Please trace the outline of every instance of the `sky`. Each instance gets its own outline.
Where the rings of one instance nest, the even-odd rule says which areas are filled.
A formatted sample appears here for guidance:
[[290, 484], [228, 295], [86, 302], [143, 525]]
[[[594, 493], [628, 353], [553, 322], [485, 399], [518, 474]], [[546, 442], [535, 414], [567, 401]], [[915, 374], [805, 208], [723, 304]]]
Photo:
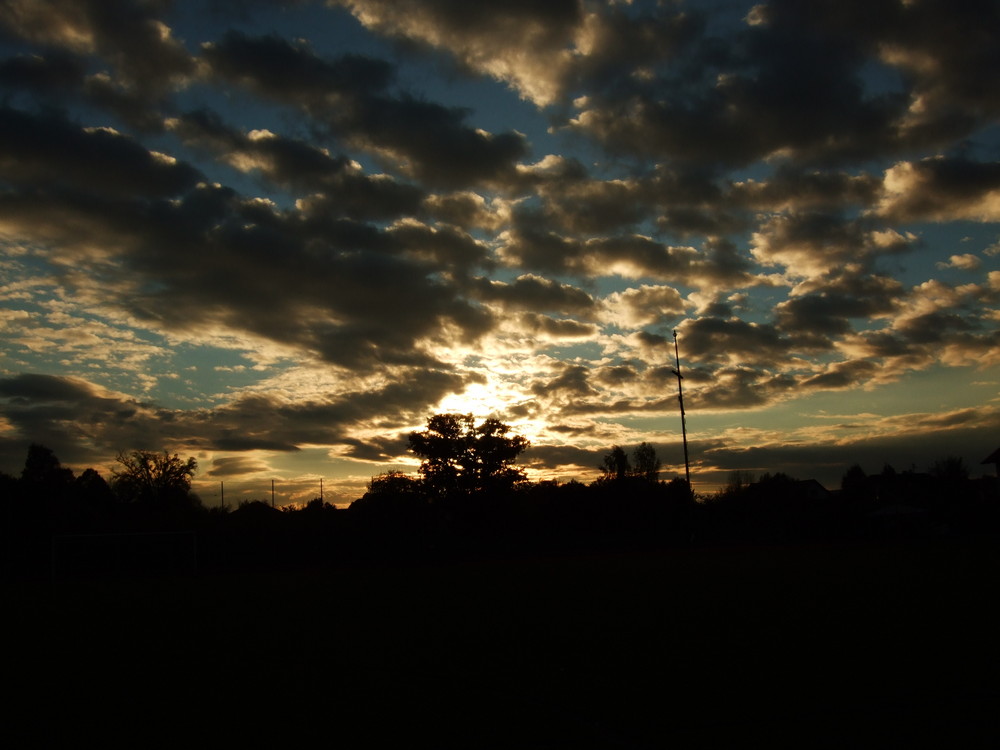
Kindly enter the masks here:
[[31, 442], [49, 446], [67, 467], [109, 472], [121, 450], [165, 450], [198, 459], [196, 486], [206, 504], [278, 490], [281, 504], [313, 498], [346, 505], [383, 471], [416, 471], [405, 437], [437, 412], [498, 416], [532, 443], [520, 460], [532, 480], [592, 481], [611, 446], [655, 445], [665, 479], [685, 473], [675, 354], [679, 354], [693, 485], [707, 494], [735, 472], [781, 472], [836, 488], [848, 467], [926, 471], [936, 460], [960, 456], [975, 476], [994, 470], [981, 464], [1000, 439], [1000, 3], [959, 0], [590, 1], [342, 0], [316, 1], [0, 0], [0, 471], [18, 475]]

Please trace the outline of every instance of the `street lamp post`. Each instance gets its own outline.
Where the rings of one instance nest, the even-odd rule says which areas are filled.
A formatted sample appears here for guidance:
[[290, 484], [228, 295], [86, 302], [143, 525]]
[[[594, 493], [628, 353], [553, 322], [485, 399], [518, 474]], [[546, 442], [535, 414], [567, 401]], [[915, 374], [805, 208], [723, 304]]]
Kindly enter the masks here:
[[678, 399], [680, 407], [682, 426], [682, 435], [684, 455], [686, 481], [690, 492], [693, 492], [691, 485], [689, 459], [686, 432], [686, 421], [683, 397], [682, 376], [680, 370], [679, 350], [676, 330], [674, 330], [673, 335], [675, 350], [676, 369], [672, 369], [678, 380]]

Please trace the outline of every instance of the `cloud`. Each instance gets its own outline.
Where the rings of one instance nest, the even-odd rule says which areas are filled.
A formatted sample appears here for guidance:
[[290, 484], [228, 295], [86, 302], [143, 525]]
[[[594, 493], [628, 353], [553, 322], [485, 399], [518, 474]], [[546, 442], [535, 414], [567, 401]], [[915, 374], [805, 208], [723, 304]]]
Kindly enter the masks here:
[[50, 51], [47, 55], [35, 54], [26, 54], [16, 55], [0, 62], [0, 86], [10, 89], [27, 90], [44, 96], [71, 93], [83, 86], [86, 67], [79, 57], [59, 51]]
[[852, 319], [870, 320], [889, 317], [898, 307], [904, 295], [903, 285], [889, 276], [874, 274], [842, 273], [816, 280], [811, 283], [799, 285], [789, 299], [778, 304], [775, 309], [777, 326], [784, 332], [817, 336], [821, 339], [847, 333], [853, 330]]
[[509, 283], [496, 280], [478, 279], [472, 288], [479, 298], [485, 301], [498, 303], [509, 309], [522, 309], [536, 312], [557, 311], [587, 315], [594, 311], [596, 304], [591, 296], [579, 288], [531, 274], [525, 274]]
[[47, 402], [69, 402], [96, 397], [97, 392], [90, 384], [76, 378], [63, 378], [39, 374], [23, 374], [15, 377], [0, 380], [0, 395], [19, 403], [28, 403], [35, 400]]
[[890, 229], [879, 229], [862, 220], [847, 219], [840, 215], [814, 212], [777, 215], [766, 220], [752, 236], [752, 255], [764, 265], [783, 267], [792, 278], [807, 278], [825, 275], [849, 265], [859, 268], [869, 267], [878, 256], [906, 252], [915, 242], [917, 237]]
[[[442, 404], [509, 410], [541, 436], [533, 466], [592, 464], [595, 442], [625, 440], [677, 411], [671, 329], [680, 333], [687, 399], [697, 412], [755, 410], [821, 392], [860, 390], [891, 382], [905, 389], [907, 374], [999, 365], [1000, 276], [994, 250], [982, 225], [1000, 220], [995, 139], [1000, 96], [983, 71], [997, 68], [1000, 13], [992, 3], [899, 2], [639, 3], [344, 0], [322, 4], [213, 4], [209, 13], [164, 2], [14, 0], [4, 4], [0, 86], [0, 333], [4, 346], [2, 444], [42, 438], [77, 462], [145, 441], [194, 448], [225, 477], [262, 469], [270, 452], [308, 452], [378, 463], [400, 458], [399, 435]], [[738, 436], [707, 427], [700, 446], [739, 465]], [[980, 253], [955, 252], [962, 235], [981, 245]], [[764, 445], [779, 459], [780, 435]]]
[[604, 318], [620, 328], [631, 329], [657, 324], [666, 319], [675, 319], [684, 313], [687, 306], [678, 291], [672, 287], [644, 285], [640, 287], [613, 293], [604, 299], [602, 303]]
[[549, 316], [532, 313], [522, 313], [518, 318], [518, 324], [520, 329], [538, 337], [541, 341], [550, 340], [589, 340], [594, 338], [599, 330], [597, 326], [570, 319], [557, 319]]
[[215, 457], [211, 463], [211, 467], [206, 473], [206, 477], [218, 478], [235, 477], [244, 477], [263, 474], [271, 471], [271, 467], [260, 459], [248, 456]]
[[840, 389], [854, 387], [868, 382], [878, 367], [877, 363], [861, 360], [856, 361], [838, 362], [831, 365], [823, 372], [803, 380], [800, 386], [804, 389]]
[[882, 184], [878, 179], [869, 175], [854, 175], [833, 170], [794, 170], [782, 165], [770, 178], [762, 180], [747, 180], [734, 183], [726, 199], [746, 208], [761, 211], [800, 213], [804, 211], [820, 211], [840, 208], [853, 205], [868, 206], [873, 203]]
[[[997, 9], [975, 2], [953, 14], [943, 2], [806, 4], [779, 0], [748, 16], [744, 25], [709, 23], [709, 15], [690, 9], [616, 15], [618, 37], [631, 40], [629, 28], [651, 40], [662, 34], [659, 55], [651, 56], [647, 45], [633, 43], [603, 64], [590, 62], [587, 95], [578, 98], [568, 128], [596, 138], [615, 151], [677, 161], [739, 166], [763, 159], [778, 159], [807, 164], [843, 159], [860, 161], [873, 155], [941, 145], [990, 123], [1000, 108], [995, 90], [983, 85], [980, 72], [997, 60], [997, 49], [989, 40], [1000, 26]], [[880, 87], [870, 84], [873, 69], [892, 85]]]
[[198, 170], [167, 155], [147, 149], [131, 138], [107, 127], [81, 127], [57, 115], [32, 115], [15, 109], [3, 108], [0, 112], [0, 168], [5, 183], [27, 188], [41, 185], [51, 190], [65, 187], [91, 194], [167, 196], [175, 195], [193, 187], [202, 177]]
[[587, 234], [603, 234], [638, 224], [647, 216], [649, 209], [649, 199], [643, 194], [645, 185], [635, 180], [550, 180], [539, 182], [539, 193], [545, 202], [546, 217], [555, 225], [568, 232]]
[[696, 461], [695, 480], [724, 482], [724, 473], [712, 468], [718, 466], [759, 472], [784, 472], [795, 478], [816, 478], [831, 489], [839, 488], [841, 478], [850, 466], [857, 464], [870, 474], [879, 473], [886, 464], [900, 471], [909, 470], [926, 471], [937, 461], [950, 456], [963, 456], [975, 477], [979, 472], [979, 461], [992, 449], [992, 436], [1000, 426], [1000, 414], [996, 409], [985, 407], [937, 414], [920, 412], [892, 417], [863, 418], [854, 430], [841, 429], [822, 438], [812, 434], [801, 434], [796, 441], [789, 441], [787, 436], [753, 436], [751, 444], [740, 445], [733, 441], [715, 445], [704, 451], [698, 445], [691, 451]]
[[956, 287], [939, 281], [928, 281], [914, 288], [909, 295], [905, 305], [893, 322], [893, 328], [913, 341], [922, 343], [939, 342], [948, 330], [968, 331], [980, 327], [975, 317], [969, 314], [970, 310], [980, 310], [983, 303], [996, 298], [992, 293], [977, 286]]
[[145, 446], [160, 430], [159, 414], [151, 407], [127, 396], [102, 389], [80, 378], [33, 374], [24, 374], [0, 380], [0, 413], [15, 431], [6, 436], [9, 453], [4, 457], [4, 465], [15, 465], [30, 442], [38, 442], [52, 449], [68, 464], [80, 464], [100, 461], [125, 446]]
[[[82, 379], [36, 374], [0, 378], [0, 414], [15, 430], [6, 436], [13, 448], [3, 465], [14, 465], [29, 441], [43, 442], [71, 465], [97, 461], [126, 448], [161, 449], [181, 446], [186, 450], [221, 453], [254, 451], [293, 452], [307, 445], [342, 445], [349, 454], [358, 446], [353, 431], [364, 430], [369, 421], [416, 418], [447, 394], [462, 389], [467, 380], [449, 373], [420, 370], [420, 378], [404, 378], [360, 391], [348, 388], [319, 397], [287, 401], [274, 396], [246, 393], [211, 410], [171, 410], [104, 389]], [[25, 443], [17, 443], [13, 436], [20, 436]]]
[[959, 255], [952, 255], [947, 262], [939, 262], [935, 266], [942, 269], [949, 268], [953, 268], [962, 270], [973, 271], [978, 270], [982, 264], [981, 258], [973, 254], [968, 253]]
[[472, 191], [459, 191], [448, 193], [427, 195], [423, 209], [438, 222], [460, 227], [470, 231], [478, 229], [496, 233], [509, 219], [511, 207], [510, 202], [499, 197], [488, 200], [482, 195]]
[[376, 0], [338, 0], [336, 4], [344, 5], [367, 27], [384, 34], [422, 43], [430, 47], [448, 51], [461, 66], [508, 83], [522, 95], [541, 105], [552, 103], [562, 93], [563, 81], [572, 63], [571, 45], [582, 20], [582, 4], [575, 0], [554, 0], [543, 4], [517, 0], [499, 5], [481, 5], [438, 0], [427, 2]]
[[465, 125], [466, 110], [447, 107], [406, 94], [394, 95], [387, 91], [394, 72], [389, 63], [358, 56], [343, 56], [332, 61], [321, 58], [304, 44], [293, 44], [277, 37], [249, 37], [231, 30], [220, 40], [203, 46], [203, 56], [214, 76], [246, 86], [263, 95], [305, 111], [316, 119], [317, 129], [328, 128], [331, 135], [367, 151], [410, 176], [438, 186], [454, 188], [483, 183], [504, 182], [514, 177], [514, 164], [528, 152], [524, 137], [514, 132], [493, 134]]
[[[493, 326], [489, 315], [461, 298], [458, 289], [434, 277], [443, 263], [475, 267], [483, 258], [483, 248], [457, 231], [404, 224], [384, 232], [344, 223], [332, 234], [329, 223], [302, 222], [297, 212], [284, 212], [265, 201], [243, 199], [230, 190], [193, 182], [198, 173], [182, 163], [144, 150], [128, 139], [105, 131], [91, 132], [58, 119], [48, 154], [41, 148], [7, 152], [11, 173], [32, 190], [0, 195], [7, 219], [0, 223], [8, 232], [59, 248], [50, 259], [69, 269], [100, 259], [103, 274], [100, 295], [107, 304], [115, 301], [138, 321], [176, 331], [195, 331], [223, 327], [270, 339], [348, 368], [370, 366], [374, 363], [435, 365], [431, 347], [453, 336], [472, 341]], [[10, 133], [16, 137], [36, 121], [15, 117], [7, 121]], [[100, 170], [96, 158], [103, 152], [122, 166]], [[356, 240], [368, 237], [372, 253], [358, 254]], [[51, 154], [68, 156], [63, 172], [56, 169]], [[85, 184], [93, 173], [94, 186], [117, 195], [106, 198]], [[160, 196], [186, 190], [179, 199], [166, 201]], [[75, 144], [98, 149], [84, 154]], [[73, 157], [81, 164], [74, 172]]]
[[501, 235], [500, 257], [509, 266], [518, 266], [542, 273], [568, 273], [587, 278], [617, 275], [628, 279], [651, 278], [668, 282], [713, 288], [722, 285], [755, 285], [760, 282], [749, 272], [749, 263], [736, 252], [734, 246], [727, 241], [711, 239], [705, 242], [704, 253], [693, 247], [664, 244], [648, 236], [636, 234], [621, 234], [584, 240], [560, 235], [550, 229], [542, 217], [528, 210], [514, 211], [513, 229]]
[[77, 54], [97, 54], [112, 64], [119, 79], [133, 90], [154, 93], [182, 84], [194, 73], [194, 61], [166, 24], [154, 15], [156, 4], [129, 2], [125, 0], [8, 0], [2, 24], [19, 37], [42, 45], [55, 47]]
[[626, 16], [619, 23], [650, 39], [661, 36], [661, 53], [654, 56], [647, 45], [636, 44], [612, 57], [615, 63], [595, 66], [588, 95], [577, 100], [579, 110], [567, 127], [594, 137], [613, 150], [679, 161], [739, 165], [771, 157], [811, 160], [869, 152], [891, 132], [891, 123], [903, 105], [898, 99], [868, 95], [859, 76], [868, 49], [857, 38], [834, 33], [831, 9], [777, 1], [768, 6], [767, 23], [726, 27], [732, 38], [722, 39], [704, 15], [687, 9]]
[[877, 208], [878, 215], [897, 221], [929, 220], [934, 221], [948, 221], [959, 219], [986, 222], [1000, 221], [1000, 162], [985, 163], [945, 157], [934, 157], [915, 162], [898, 162], [885, 172], [882, 195]]
[[980, 73], [995, 66], [1000, 60], [1000, 53], [990, 41], [1000, 27], [1000, 9], [990, 2], [973, 2], [954, 7], [942, 0], [926, 0], [919, 3], [905, 4], [897, 10], [898, 16], [892, 26], [887, 26], [878, 48], [880, 60], [902, 72], [909, 82], [908, 108], [900, 123], [900, 135], [906, 142], [914, 144], [936, 144], [948, 139], [959, 138], [995, 118], [1000, 108], [1000, 95], [982, 80]]
[[[762, 408], [801, 393], [798, 381], [792, 375], [770, 373], [759, 360], [758, 367], [742, 365], [729, 365], [717, 368], [707, 378], [703, 376], [704, 384], [695, 389], [685, 390], [685, 404], [688, 409], [706, 412], [719, 411], [737, 411]], [[685, 378], [690, 381], [693, 373], [690, 369], [685, 371]]]
[[697, 362], [741, 365], [757, 363], [767, 365], [788, 357], [792, 349], [793, 343], [772, 325], [752, 323], [737, 319], [703, 318], [688, 320], [680, 326], [680, 333], [685, 343], [685, 356]]

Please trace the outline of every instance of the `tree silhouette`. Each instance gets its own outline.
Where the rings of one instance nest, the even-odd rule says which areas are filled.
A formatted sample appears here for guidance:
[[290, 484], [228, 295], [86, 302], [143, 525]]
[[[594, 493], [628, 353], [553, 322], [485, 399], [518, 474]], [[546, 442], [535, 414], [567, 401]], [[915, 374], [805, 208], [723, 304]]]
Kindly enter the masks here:
[[167, 452], [159, 453], [143, 450], [134, 450], [128, 453], [119, 453], [117, 457], [118, 467], [112, 470], [112, 487], [119, 498], [125, 501], [152, 504], [173, 504], [190, 499], [191, 480], [197, 468], [197, 462], [193, 457], [183, 461], [177, 454], [171, 455]]
[[618, 480], [622, 480], [630, 474], [631, 467], [627, 454], [621, 446], [614, 445], [610, 451], [603, 457], [601, 469], [605, 472], [601, 478], [602, 481]]
[[608, 453], [603, 456], [601, 468], [603, 475], [597, 480], [603, 484], [613, 481], [621, 482], [628, 478], [654, 482], [658, 482], [661, 465], [655, 449], [650, 443], [643, 441], [631, 452], [631, 462], [624, 448], [615, 444]]
[[930, 470], [930, 474], [937, 479], [955, 485], [966, 482], [969, 478], [969, 470], [961, 457], [953, 456], [948, 456], [947, 458], [936, 460]]
[[525, 478], [523, 471], [513, 466], [514, 461], [530, 444], [524, 437], [510, 434], [510, 426], [495, 418], [488, 418], [477, 426], [471, 414], [446, 413], [433, 416], [428, 419], [426, 430], [409, 434], [409, 449], [424, 460], [419, 469], [426, 489], [433, 497], [446, 497], [477, 492], [506, 490]]
[[354, 515], [361, 514], [367, 517], [390, 518], [409, 518], [426, 506], [426, 498], [420, 481], [399, 471], [390, 471], [371, 478], [364, 496], [352, 502], [351, 510]]
[[633, 462], [632, 473], [635, 477], [652, 482], [658, 481], [661, 467], [661, 462], [657, 456], [655, 449], [650, 443], [644, 441], [633, 450], [632, 457]]
[[852, 464], [844, 474], [841, 479], [841, 490], [848, 494], [855, 495], [859, 495], [865, 490], [868, 483], [868, 478], [863, 469], [859, 464]]
[[21, 475], [21, 482], [34, 493], [51, 495], [62, 494], [70, 487], [74, 479], [73, 473], [70, 469], [62, 467], [60, 461], [51, 449], [39, 444], [32, 444], [29, 448]]

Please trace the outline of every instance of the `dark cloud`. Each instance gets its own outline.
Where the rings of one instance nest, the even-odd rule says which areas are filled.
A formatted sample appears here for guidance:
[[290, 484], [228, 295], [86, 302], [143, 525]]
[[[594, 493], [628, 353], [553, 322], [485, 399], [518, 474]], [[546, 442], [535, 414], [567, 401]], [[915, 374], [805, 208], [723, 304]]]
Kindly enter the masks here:
[[101, 390], [83, 379], [39, 374], [25, 374], [0, 380], [0, 415], [16, 429], [16, 433], [25, 443], [11, 440], [6, 447], [14, 453], [3, 456], [5, 465], [13, 466], [20, 459], [29, 442], [41, 443], [52, 449], [67, 463], [97, 462], [128, 446], [145, 446], [148, 439], [159, 429], [155, 410], [133, 399]]
[[561, 0], [543, 3], [518, 0], [500, 5], [469, 3], [452, 0], [360, 0], [331, 0], [346, 7], [367, 27], [390, 37], [426, 48], [446, 51], [454, 64], [470, 72], [489, 75], [507, 81], [525, 96], [542, 104], [549, 103], [563, 92], [569, 61], [568, 49], [585, 16], [584, 5], [578, 0]]
[[899, 162], [886, 172], [881, 201], [877, 212], [885, 218], [897, 221], [929, 220], [938, 221], [962, 218], [977, 221], [1000, 221], [1000, 162], [980, 162], [967, 159], [936, 156], [916, 162]]
[[487, 248], [464, 231], [450, 226], [433, 227], [414, 221], [398, 223], [387, 232], [400, 246], [412, 258], [424, 259], [456, 276], [463, 277], [474, 269], [490, 265]]
[[560, 339], [591, 339], [597, 335], [599, 329], [596, 325], [584, 323], [569, 319], [556, 319], [549, 316], [532, 313], [524, 313], [517, 317], [520, 329], [545, 338]]
[[495, 211], [491, 211], [485, 199], [477, 193], [470, 191], [460, 191], [453, 193], [427, 195], [423, 208], [425, 212], [441, 223], [462, 227], [470, 231], [475, 229], [494, 230], [503, 222]]
[[69, 463], [90, 463], [127, 448], [159, 449], [183, 444], [188, 450], [290, 452], [308, 444], [341, 445], [352, 455], [358, 452], [357, 441], [349, 436], [350, 428], [377, 419], [409, 419], [425, 413], [428, 406], [482, 378], [474, 375], [466, 379], [446, 372], [421, 369], [418, 377], [406, 377], [378, 388], [334, 394], [325, 399], [290, 403], [271, 396], [248, 395], [211, 410], [173, 411], [101, 389], [82, 379], [33, 374], [0, 379], [0, 415], [13, 425], [26, 442], [10, 441], [12, 455], [4, 456], [5, 465], [15, 465], [29, 441], [42, 442]]
[[649, 278], [700, 287], [722, 284], [742, 286], [756, 284], [750, 272], [751, 264], [730, 241], [712, 238], [706, 241], [704, 253], [692, 247], [669, 245], [641, 234], [624, 234], [580, 240], [573, 236], [562, 236], [550, 230], [544, 218], [530, 210], [515, 212], [514, 228], [507, 234], [503, 252], [504, 259], [510, 264], [545, 273], [575, 274], [585, 278], [619, 275], [628, 278]]
[[[631, 60], [616, 49], [615, 61], [624, 74], [613, 76], [601, 70], [599, 94], [589, 95], [571, 127], [596, 137], [614, 150], [686, 162], [743, 165], [779, 152], [804, 156], [838, 143], [855, 148], [859, 134], [884, 128], [887, 115], [877, 103], [866, 101], [858, 74], [861, 61], [853, 42], [826, 32], [819, 18], [779, 3], [768, 9], [770, 22], [737, 30], [730, 41], [715, 37], [706, 22], [682, 24], [686, 32], [667, 48], [669, 63], [647, 68], [647, 76], [629, 75], [651, 55], [640, 46]], [[629, 19], [628, 24], [672, 33], [678, 26], [679, 10], [674, 17], [665, 14]]]
[[633, 382], [638, 378], [638, 372], [634, 367], [626, 365], [618, 365], [604, 368], [603, 368], [596, 373], [596, 378], [604, 384], [614, 386], [619, 386]]
[[574, 398], [591, 396], [596, 394], [597, 392], [590, 383], [590, 374], [588, 368], [581, 365], [566, 365], [555, 376], [545, 380], [538, 379], [531, 387], [531, 391], [537, 396], [551, 397], [556, 396]]
[[884, 27], [883, 54], [888, 63], [896, 67], [909, 87], [910, 101], [916, 103], [903, 119], [901, 133], [905, 144], [937, 146], [950, 140], [962, 138], [995, 119], [1000, 109], [1000, 94], [982, 73], [1000, 65], [1000, 51], [994, 41], [1000, 30], [1000, 8], [990, 0], [972, 0], [955, 4], [942, 0], [922, 0], [897, 8], [899, 16]]
[[543, 470], [561, 469], [568, 470], [571, 475], [576, 474], [572, 478], [582, 482], [590, 482], [599, 475], [599, 470], [602, 465], [602, 459], [607, 450], [587, 449], [566, 445], [534, 445], [524, 454], [524, 464], [532, 468]]
[[[215, 325], [252, 332], [286, 345], [292, 345], [344, 367], [367, 367], [381, 363], [435, 366], [435, 359], [421, 340], [445, 342], [442, 326], [448, 323], [466, 340], [473, 340], [493, 326], [491, 315], [460, 298], [458, 288], [433, 277], [443, 265], [461, 261], [468, 268], [480, 261], [484, 252], [474, 241], [456, 232], [405, 227], [388, 234], [381, 246], [390, 252], [359, 253], [357, 247], [330, 245], [330, 235], [312, 235], [295, 213], [282, 212], [263, 202], [241, 199], [229, 189], [200, 185], [177, 200], [105, 200], [74, 184], [76, 191], [0, 196], [21, 231], [60, 245], [66, 263], [73, 263], [73, 247], [86, 254], [92, 246], [106, 247], [110, 257], [105, 269], [110, 288], [123, 291], [119, 303], [140, 319], [180, 331]], [[44, 186], [45, 180], [82, 182], [93, 174], [95, 183], [120, 192], [131, 186], [153, 195], [191, 184], [194, 171], [180, 163], [164, 163], [126, 138], [108, 133], [87, 133], [59, 121], [52, 127], [64, 142], [93, 144], [118, 156], [114, 169], [98, 170], [94, 152], [77, 156], [83, 163], [75, 173], [71, 163], [60, 173], [41, 148], [7, 153], [8, 173]], [[6, 127], [15, 136], [35, 121], [12, 116]], [[60, 150], [56, 139], [50, 153], [76, 154], [67, 146]]]
[[406, 436], [401, 434], [397, 436], [363, 440], [351, 438], [343, 440], [342, 456], [356, 460], [372, 462], [390, 462], [395, 460], [399, 457], [406, 454], [408, 447]]
[[[793, 376], [785, 374], [774, 374], [765, 369], [749, 366], [736, 365], [720, 367], [711, 372], [704, 385], [690, 391], [685, 390], [685, 407], [692, 412], [720, 410], [724, 411], [752, 409], [767, 406], [798, 393], [799, 384]], [[685, 371], [685, 378], [690, 380], [691, 372]]]
[[472, 35], [494, 33], [498, 26], [514, 29], [524, 25], [535, 25], [554, 30], [550, 32], [561, 39], [563, 32], [557, 30], [562, 27], [571, 26], [579, 20], [582, 10], [579, 0], [555, 0], [542, 4], [528, 0], [511, 0], [496, 8], [454, 0], [370, 0], [357, 4], [370, 12], [377, 10], [392, 11], [402, 16], [416, 16], [425, 15], [450, 31]]
[[851, 206], [867, 207], [873, 204], [878, 195], [881, 186], [878, 179], [870, 175], [854, 175], [837, 171], [797, 170], [786, 167], [778, 169], [770, 178], [760, 181], [751, 180], [734, 183], [725, 199], [748, 209], [774, 211], [819, 211]]
[[[834, 159], [860, 161], [879, 153], [900, 153], [917, 145], [938, 144], [975, 131], [997, 115], [997, 93], [983, 82], [982, 71], [995, 66], [998, 52], [991, 40], [1000, 28], [996, 6], [985, 1], [967, 3], [956, 13], [945, 2], [870, 2], [866, 0], [808, 3], [781, 0], [756, 7], [742, 24], [725, 27], [727, 38], [696, 9], [617, 16], [614, 39], [669, 37], [655, 57], [643, 43], [608, 45], [587, 58], [586, 90], [590, 91], [570, 127], [593, 136], [615, 150], [686, 162], [744, 165], [771, 155], [804, 163], [828, 163]], [[875, 68], [896, 85], [873, 89], [865, 78]]]
[[[328, 183], [318, 186], [322, 191], [300, 200], [299, 208], [310, 220], [316, 217], [326, 221], [342, 216], [361, 222], [390, 220], [420, 212], [418, 207], [422, 192], [419, 188], [387, 177], [365, 175], [352, 170], [340, 173]], [[344, 223], [344, 227], [360, 227], [359, 223]]]
[[587, 315], [595, 309], [595, 301], [588, 293], [576, 287], [527, 273], [509, 283], [484, 278], [477, 280], [473, 287], [474, 293], [483, 301], [499, 303], [508, 308], [529, 310], [537, 312], [558, 311]]
[[794, 277], [807, 277], [823, 276], [849, 265], [857, 269], [869, 269], [878, 257], [909, 251], [917, 241], [917, 237], [881, 227], [863, 219], [849, 218], [840, 214], [811, 211], [775, 215], [764, 221], [753, 235], [753, 256], [766, 265], [783, 267]]
[[206, 473], [207, 477], [215, 478], [240, 477], [267, 472], [270, 467], [264, 462], [250, 457], [237, 456], [233, 457], [222, 457], [213, 459], [211, 467]]
[[530, 211], [523, 211], [517, 213], [517, 221], [515, 229], [508, 233], [503, 250], [503, 257], [508, 264], [542, 272], [563, 273], [581, 267], [582, 243], [572, 238], [565, 238], [548, 229], [545, 223], [537, 213]]
[[303, 44], [294, 45], [277, 37], [250, 37], [231, 31], [221, 41], [206, 45], [203, 54], [216, 76], [238, 82], [268, 96], [311, 113], [319, 127], [328, 127], [333, 135], [392, 160], [392, 166], [433, 185], [456, 187], [513, 178], [515, 163], [528, 152], [523, 136], [513, 133], [491, 134], [466, 126], [467, 110], [447, 107], [406, 94], [392, 95], [387, 89], [393, 78], [393, 68], [383, 61], [357, 56], [345, 56], [331, 62], [319, 57]]
[[170, 120], [168, 127], [190, 145], [203, 148], [219, 158], [244, 171], [259, 170], [269, 179], [281, 185], [297, 185], [309, 190], [317, 190], [335, 183], [350, 167], [351, 161], [345, 156], [332, 156], [325, 150], [306, 142], [277, 135], [265, 130], [246, 133], [239, 132], [225, 124], [217, 113], [203, 108]]
[[737, 319], [725, 319], [703, 317], [687, 321], [679, 329], [684, 341], [685, 357], [698, 362], [721, 363], [729, 362], [745, 364], [759, 363], [766, 365], [789, 358], [793, 343], [772, 325], [758, 324]]
[[191, 56], [159, 17], [165, 6], [163, 2], [133, 2], [129, 0], [6, 0], [0, 22], [13, 34], [41, 45], [83, 54], [97, 54], [112, 65], [118, 78], [132, 88], [153, 93], [169, 88], [193, 74], [195, 65]]
[[870, 380], [879, 366], [874, 362], [859, 360], [860, 361], [843, 362], [832, 365], [825, 371], [802, 381], [801, 385], [802, 389], [840, 389], [858, 386]]
[[[851, 392], [934, 368], [990, 368], [998, 363], [1000, 285], [989, 227], [1000, 219], [1000, 175], [995, 144], [1000, 95], [987, 72], [999, 66], [1000, 9], [987, 0], [842, 0], [698, 3], [472, 2], [363, 0], [310, 4], [270, 4], [211, 3], [209, 11], [157, 0], [0, 0], [0, 243], [0, 337], [12, 352], [0, 390], [7, 431], [0, 443], [23, 454], [25, 440], [49, 441], [66, 461], [96, 460], [124, 447], [176, 445], [207, 452], [285, 452], [308, 446], [373, 463], [399, 459], [405, 429], [473, 383], [515, 400], [506, 413], [579, 444], [539, 447], [530, 459], [535, 467], [587, 465], [601, 457], [586, 445], [633, 434], [631, 419], [677, 414], [671, 330], [680, 331], [686, 393], [692, 413], [757, 409], [820, 391]], [[221, 348], [250, 362], [232, 382], [208, 384], [185, 365]], [[705, 457], [744, 464], [720, 432], [700, 442]], [[169, 409], [156, 404], [180, 382], [201, 407]], [[215, 476], [237, 476], [266, 467], [248, 458], [215, 464]], [[279, 359], [292, 386], [266, 390]], [[140, 382], [142, 398], [100, 388]], [[271, 33], [306, 20], [301, 40]], [[139, 353], [108, 355], [113, 342], [132, 342]], [[326, 391], [301, 385], [306, 372], [331, 385]]]
[[80, 58], [60, 51], [56, 51], [44, 56], [39, 54], [25, 55], [17, 55], [0, 62], [0, 86], [10, 89], [25, 89], [44, 96], [58, 95], [75, 92], [83, 85], [86, 67]]
[[939, 416], [919, 413], [905, 416], [906, 424], [892, 424], [893, 429], [881, 434], [856, 433], [837, 440], [819, 440], [806, 444], [771, 443], [743, 448], [716, 444], [705, 450], [695, 447], [691, 454], [704, 467], [702, 476], [695, 468], [695, 481], [726, 483], [725, 473], [736, 468], [758, 473], [783, 472], [798, 479], [815, 478], [831, 489], [837, 489], [847, 469], [856, 464], [869, 474], [879, 473], [887, 464], [899, 471], [927, 471], [938, 461], [951, 456], [962, 457], [974, 476], [980, 475], [980, 462], [995, 444], [994, 436], [1000, 425], [1000, 416], [994, 408], [972, 409]]
[[171, 196], [193, 187], [201, 178], [200, 172], [187, 164], [149, 150], [133, 139], [108, 128], [83, 128], [55, 114], [34, 115], [10, 108], [1, 108], [0, 113], [0, 180], [27, 190], [56, 188], [66, 186], [80, 191], [126, 195]]
[[32, 401], [55, 402], [71, 402], [95, 397], [95, 392], [92, 386], [84, 381], [41, 374], [23, 374], [14, 377], [0, 380], [0, 395], [17, 403], [28, 403]]
[[950, 339], [952, 333], [970, 331], [975, 327], [966, 317], [954, 312], [937, 310], [909, 318], [898, 326], [897, 330], [911, 342], [917, 344], [934, 344], [941, 343]]
[[776, 306], [776, 323], [779, 328], [788, 333], [796, 332], [829, 337], [845, 334], [853, 330], [852, 318], [866, 320], [889, 315], [897, 309], [904, 292], [902, 285], [896, 280], [887, 276], [847, 274], [823, 282], [807, 293], [792, 297]]
[[603, 234], [636, 225], [648, 216], [649, 204], [641, 193], [643, 186], [636, 182], [618, 180], [612, 181], [579, 180], [573, 181], [554, 182], [540, 186], [540, 193], [546, 201], [546, 216], [550, 222], [568, 232], [588, 234]]
[[326, 60], [316, 55], [306, 42], [298, 41], [293, 43], [275, 35], [251, 37], [231, 29], [218, 41], [202, 44], [202, 57], [220, 79], [247, 85], [272, 98], [323, 113], [329, 104], [350, 105], [362, 91], [383, 92], [393, 80], [394, 70], [388, 62], [358, 55], [346, 55], [334, 60]]

